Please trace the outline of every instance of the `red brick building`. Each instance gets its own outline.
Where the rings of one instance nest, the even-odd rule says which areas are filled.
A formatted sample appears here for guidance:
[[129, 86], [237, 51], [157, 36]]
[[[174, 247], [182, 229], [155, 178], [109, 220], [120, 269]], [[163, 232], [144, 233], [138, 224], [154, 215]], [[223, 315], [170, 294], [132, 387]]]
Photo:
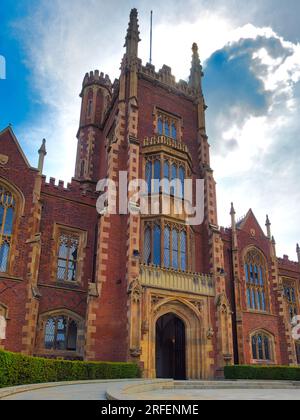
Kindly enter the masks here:
[[[96, 71], [85, 76], [81, 93], [82, 101], [75, 175], [70, 184], [47, 182], [42, 174], [46, 150], [44, 142], [39, 152], [38, 168], [31, 168], [10, 126], [0, 133], [0, 348], [35, 355], [76, 359], [120, 361], [133, 360], [142, 364], [146, 377], [209, 378], [220, 375], [226, 363], [295, 365], [300, 363], [300, 345], [293, 337], [292, 318], [300, 312], [300, 250], [297, 246], [298, 262], [277, 258], [269, 220], [264, 233], [251, 210], [237, 223], [233, 206], [231, 210], [231, 230], [218, 227], [215, 180], [210, 165], [209, 147], [205, 121], [205, 102], [201, 85], [203, 75], [197, 45], [193, 45], [192, 67], [189, 82], [175, 80], [170, 68], [165, 66], [157, 72], [151, 63], [144, 66], [138, 56], [139, 33], [136, 9], [131, 12], [120, 76], [113, 84], [108, 77]], [[176, 204], [183, 198], [172, 188], [170, 213], [144, 214], [97, 213], [96, 184], [101, 179], [107, 178], [119, 184], [119, 171], [127, 172], [129, 180], [144, 179], [149, 183], [153, 179], [204, 179], [204, 222], [195, 226], [186, 223], [186, 214], [176, 214]], [[164, 189], [155, 191], [160, 209], [164, 198]]]

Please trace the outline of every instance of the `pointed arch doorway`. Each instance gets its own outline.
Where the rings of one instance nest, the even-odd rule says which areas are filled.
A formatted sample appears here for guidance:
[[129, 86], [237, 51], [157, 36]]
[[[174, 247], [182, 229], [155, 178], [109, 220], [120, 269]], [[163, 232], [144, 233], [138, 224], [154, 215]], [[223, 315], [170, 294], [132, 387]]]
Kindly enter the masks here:
[[186, 380], [186, 336], [185, 325], [183, 321], [173, 313], [169, 313], [157, 319], [156, 326], [156, 374], [157, 378], [172, 378], [178, 380]]

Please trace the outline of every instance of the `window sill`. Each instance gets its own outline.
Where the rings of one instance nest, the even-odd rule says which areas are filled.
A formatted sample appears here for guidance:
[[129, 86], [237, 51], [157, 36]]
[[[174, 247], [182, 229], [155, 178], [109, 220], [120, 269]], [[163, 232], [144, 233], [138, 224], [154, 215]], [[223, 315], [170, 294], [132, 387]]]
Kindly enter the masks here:
[[10, 275], [9, 273], [5, 273], [1, 272], [0, 275], [0, 280], [4, 279], [5, 280], [9, 280], [13, 281], [22, 282], [23, 280], [23, 278]]
[[270, 316], [274, 316], [274, 315], [267, 311], [263, 311], [255, 310], [248, 309], [244, 311], [244, 313], [251, 314], [261, 315]]
[[258, 360], [252, 359], [251, 362], [251, 364], [256, 365], [269, 366], [273, 366], [277, 364], [273, 361], [267, 360]]

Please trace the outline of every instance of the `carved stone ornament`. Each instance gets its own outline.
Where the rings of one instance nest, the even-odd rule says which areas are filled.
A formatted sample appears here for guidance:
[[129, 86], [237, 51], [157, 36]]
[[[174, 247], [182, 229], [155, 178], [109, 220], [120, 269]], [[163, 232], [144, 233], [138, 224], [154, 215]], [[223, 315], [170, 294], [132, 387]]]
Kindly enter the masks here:
[[191, 302], [197, 309], [201, 314], [202, 311], [204, 306], [204, 302], [202, 301], [195, 301]]
[[141, 298], [142, 292], [142, 287], [140, 283], [138, 278], [137, 278], [131, 282], [128, 288], [128, 294], [131, 295], [132, 300], [135, 302], [139, 302]]
[[4, 165], [3, 166], [7, 164], [9, 160], [9, 157], [5, 155], [1, 154], [0, 155], [0, 165]]
[[131, 357], [140, 357], [142, 353], [142, 352], [141, 348], [132, 348], [131, 347], [130, 352]]
[[212, 339], [214, 336], [214, 331], [212, 327], [210, 327], [207, 332], [207, 337], [208, 339]]

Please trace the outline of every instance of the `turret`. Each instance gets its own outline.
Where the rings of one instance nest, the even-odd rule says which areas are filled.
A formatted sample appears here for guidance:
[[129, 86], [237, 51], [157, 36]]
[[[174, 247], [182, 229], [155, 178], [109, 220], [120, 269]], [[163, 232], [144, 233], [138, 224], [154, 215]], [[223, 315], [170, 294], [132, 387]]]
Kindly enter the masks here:
[[87, 73], [84, 78], [82, 87], [82, 91], [80, 95], [82, 99], [81, 115], [80, 122], [80, 127], [84, 127], [88, 125], [94, 125], [98, 126], [102, 124], [104, 115], [110, 100], [112, 93], [112, 84], [108, 75], [105, 75], [97, 70], [93, 72]]
[[95, 153], [99, 150], [100, 133], [104, 119], [106, 111], [110, 103], [112, 95], [112, 84], [108, 75], [105, 75], [97, 70], [93, 72], [87, 73], [84, 78], [80, 96], [82, 100], [80, 123], [78, 134], [78, 144], [75, 174], [75, 178], [81, 181], [97, 181], [97, 165]]
[[38, 152], [39, 156], [38, 169], [41, 175], [43, 173], [44, 161], [46, 154], [47, 156], [46, 145], [46, 141], [47, 140], [43, 139], [42, 144]]

